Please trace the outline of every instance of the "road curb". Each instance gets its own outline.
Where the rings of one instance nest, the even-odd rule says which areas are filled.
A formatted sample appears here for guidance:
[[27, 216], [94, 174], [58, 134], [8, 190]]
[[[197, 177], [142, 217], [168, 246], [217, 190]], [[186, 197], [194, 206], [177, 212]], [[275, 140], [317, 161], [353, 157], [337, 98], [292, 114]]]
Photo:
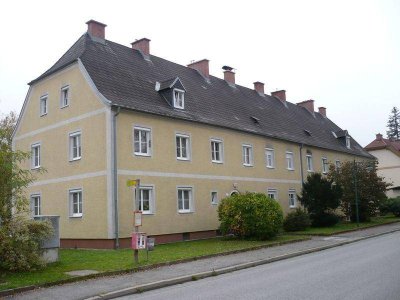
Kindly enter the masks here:
[[372, 238], [381, 236], [400, 231], [400, 229], [396, 229], [385, 232], [371, 235], [352, 239], [353, 240], [344, 241], [329, 245], [298, 251], [274, 257], [240, 264], [204, 272], [187, 275], [140, 285], [126, 288], [115, 291], [97, 295], [86, 299], [86, 300], [109, 299], [135, 294], [179, 284], [224, 274], [257, 266], [266, 264], [291, 258], [317, 252], [341, 246]]

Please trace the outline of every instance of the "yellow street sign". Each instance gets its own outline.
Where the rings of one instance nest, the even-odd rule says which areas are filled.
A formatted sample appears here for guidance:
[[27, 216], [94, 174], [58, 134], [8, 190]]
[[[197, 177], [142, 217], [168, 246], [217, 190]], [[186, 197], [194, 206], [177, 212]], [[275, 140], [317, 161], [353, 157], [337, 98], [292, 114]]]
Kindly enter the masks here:
[[129, 187], [138, 185], [137, 184], [138, 180], [127, 180], [127, 186]]

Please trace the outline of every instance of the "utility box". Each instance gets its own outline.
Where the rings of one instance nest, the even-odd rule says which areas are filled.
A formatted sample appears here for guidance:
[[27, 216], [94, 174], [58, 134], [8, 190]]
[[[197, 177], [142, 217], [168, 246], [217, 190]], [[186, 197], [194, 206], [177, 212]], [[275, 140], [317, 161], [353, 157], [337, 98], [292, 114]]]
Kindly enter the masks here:
[[59, 260], [60, 236], [59, 231], [59, 216], [41, 215], [43, 216], [35, 216], [34, 219], [36, 221], [49, 221], [53, 228], [53, 234], [41, 243], [41, 247], [43, 250], [42, 258], [46, 263], [50, 263], [55, 262]]
[[138, 250], [142, 249], [146, 249], [146, 234], [142, 232], [136, 232], [132, 233], [132, 243], [131, 245], [132, 249]]

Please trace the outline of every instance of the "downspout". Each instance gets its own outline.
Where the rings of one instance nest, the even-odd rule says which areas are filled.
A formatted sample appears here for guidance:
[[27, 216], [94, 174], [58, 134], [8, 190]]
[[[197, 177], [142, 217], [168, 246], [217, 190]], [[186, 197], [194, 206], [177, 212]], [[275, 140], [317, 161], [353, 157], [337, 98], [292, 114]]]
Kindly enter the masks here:
[[303, 165], [302, 157], [303, 159], [302, 150], [304, 145], [302, 144], [299, 145], [300, 161], [300, 169], [301, 177], [302, 187], [304, 183]]
[[112, 116], [112, 136], [111, 140], [112, 146], [112, 162], [113, 184], [113, 194], [114, 212], [115, 244], [115, 248], [118, 249], [120, 245], [119, 244], [119, 225], [118, 202], [118, 185], [117, 162], [117, 147], [116, 143], [117, 139], [116, 118], [120, 112], [120, 107], [118, 107], [116, 111], [113, 111]]

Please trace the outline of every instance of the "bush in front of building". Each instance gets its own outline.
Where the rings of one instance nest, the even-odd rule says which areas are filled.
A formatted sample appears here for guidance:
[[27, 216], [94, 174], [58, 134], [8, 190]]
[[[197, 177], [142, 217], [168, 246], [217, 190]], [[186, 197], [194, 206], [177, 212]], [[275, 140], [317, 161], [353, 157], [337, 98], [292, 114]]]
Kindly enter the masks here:
[[332, 212], [340, 206], [340, 198], [342, 194], [341, 186], [333, 183], [333, 181], [323, 176], [319, 173], [312, 173], [307, 178], [307, 182], [303, 184], [302, 193], [301, 197], [299, 199], [302, 205], [306, 208], [310, 215], [312, 226], [318, 227], [331, 226], [339, 222], [339, 217]]
[[296, 231], [300, 231], [304, 230], [311, 225], [311, 221], [309, 215], [304, 209], [298, 208], [296, 210], [289, 213], [287, 215], [285, 218], [283, 225], [284, 230], [289, 232]]
[[45, 264], [41, 257], [42, 250], [40, 246], [42, 241], [51, 235], [53, 231], [51, 224], [47, 221], [36, 221], [22, 217], [14, 217], [8, 223], [3, 223], [0, 229], [0, 270], [15, 271], [30, 271], [42, 268]]
[[385, 201], [381, 204], [380, 210], [382, 214], [393, 213], [396, 217], [400, 217], [400, 196], [395, 198], [390, 198]]
[[276, 236], [281, 228], [283, 223], [283, 213], [279, 203], [272, 199], [261, 193], [247, 193], [245, 194], [241, 194], [233, 195], [222, 200], [218, 208], [218, 216], [221, 223], [220, 228], [222, 234], [233, 234], [240, 238], [253, 238], [263, 240], [271, 238]]

